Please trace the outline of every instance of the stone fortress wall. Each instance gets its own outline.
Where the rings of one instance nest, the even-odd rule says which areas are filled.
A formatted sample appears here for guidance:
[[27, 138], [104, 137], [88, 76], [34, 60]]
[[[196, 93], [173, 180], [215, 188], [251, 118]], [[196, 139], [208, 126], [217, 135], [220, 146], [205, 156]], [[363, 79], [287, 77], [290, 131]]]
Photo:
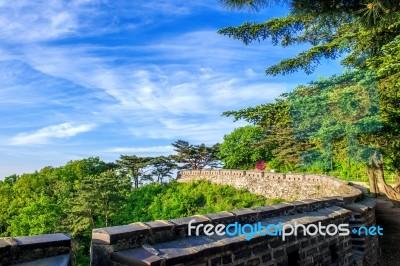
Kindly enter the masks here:
[[192, 170], [180, 171], [178, 181], [183, 182], [194, 180], [207, 180], [213, 183], [220, 184], [226, 184], [234, 187], [238, 189], [245, 189], [252, 193], [261, 195], [267, 198], [281, 198], [287, 200], [291, 200], [317, 198], [332, 196], [344, 196], [347, 201], [352, 202], [356, 201], [362, 198], [362, 192], [359, 190], [349, 185], [349, 183], [326, 175], [308, 174], [288, 174], [258, 171], [227, 170], [222, 169], [220, 170]]
[[263, 224], [293, 223], [312, 224], [349, 224], [351, 229], [363, 226], [369, 227], [375, 225], [375, 203], [373, 199], [364, 196], [362, 191], [346, 182], [324, 175], [285, 174], [255, 171], [221, 170], [189, 170], [179, 172], [178, 182], [188, 182], [201, 179], [220, 184], [227, 184], [240, 189], [246, 189], [253, 193], [262, 195], [268, 198], [282, 198], [295, 201], [267, 206], [226, 211], [210, 214], [167, 220], [131, 224], [123, 226], [95, 229], [92, 234], [91, 265], [200, 265], [204, 266], [223, 265], [291, 265], [377, 265], [380, 253], [378, 236], [337, 235], [293, 236], [283, 241], [280, 236], [258, 236], [249, 241], [243, 236], [188, 236], [188, 223], [194, 219], [195, 225], [202, 224], [228, 224], [236, 222], [253, 224], [259, 222]]
[[32, 236], [0, 238], [0, 266], [10, 265], [29, 266], [41, 265], [58, 266], [66, 266], [70, 264], [71, 258], [71, 236], [67, 234], [58, 233], [56, 234], [52, 234]]
[[[126, 225], [94, 229], [92, 233], [91, 256], [91, 266], [108, 265], [120, 266], [125, 265], [200, 265], [204, 266], [223, 265], [338, 265], [378, 265], [380, 250], [377, 236], [337, 235], [291, 236], [283, 242], [280, 236], [257, 236], [248, 241], [243, 236], [188, 236], [188, 223], [194, 219], [194, 225], [244, 223], [254, 224], [259, 222], [263, 224], [296, 223], [321, 225], [347, 223], [352, 228], [375, 226], [375, 201], [363, 194], [361, 190], [346, 182], [324, 175], [284, 174], [254, 171], [222, 170], [196, 170], [179, 172], [178, 182], [188, 182], [192, 180], [205, 179], [217, 184], [226, 184], [271, 198], [282, 198], [294, 201], [272, 205], [241, 209], [175, 219], [133, 223]], [[0, 265], [11, 265], [23, 262], [21, 266], [37, 265], [37, 260], [64, 259], [62, 263], [45, 265], [68, 265], [70, 238], [56, 234], [24, 238], [0, 239]], [[53, 237], [61, 239], [55, 242]]]

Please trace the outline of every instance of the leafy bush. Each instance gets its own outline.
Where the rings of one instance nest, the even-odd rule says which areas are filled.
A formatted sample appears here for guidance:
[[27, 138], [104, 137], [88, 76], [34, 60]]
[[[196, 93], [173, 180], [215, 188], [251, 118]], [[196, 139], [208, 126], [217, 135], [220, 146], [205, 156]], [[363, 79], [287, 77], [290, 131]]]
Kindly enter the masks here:
[[280, 202], [283, 200], [277, 199], [270, 201], [261, 196], [252, 194], [244, 190], [239, 190], [227, 185], [219, 185], [213, 184], [207, 181], [200, 180], [187, 183], [179, 183], [175, 181], [162, 185], [156, 184], [152, 184], [136, 189], [129, 200], [131, 202], [126, 206], [130, 206], [131, 210], [124, 210], [125, 213], [131, 213], [130, 217], [123, 222], [126, 223], [141, 221], [147, 221], [159, 219], [169, 219], [188, 216], [196, 214], [203, 214], [236, 209], [265, 205], [267, 204]]

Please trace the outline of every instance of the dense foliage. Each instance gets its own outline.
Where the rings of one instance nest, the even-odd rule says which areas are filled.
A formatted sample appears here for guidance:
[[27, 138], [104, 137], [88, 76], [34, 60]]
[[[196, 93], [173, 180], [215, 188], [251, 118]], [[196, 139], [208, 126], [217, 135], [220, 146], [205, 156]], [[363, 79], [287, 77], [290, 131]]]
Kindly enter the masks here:
[[235, 169], [254, 169], [257, 161], [264, 160], [268, 161], [272, 157], [271, 152], [271, 148], [261, 144], [266, 137], [265, 131], [260, 126], [247, 126], [235, 129], [232, 133], [224, 136], [224, 140], [220, 147], [219, 156], [224, 163], [224, 168]]
[[217, 154], [219, 150], [219, 143], [212, 146], [207, 146], [203, 143], [199, 145], [194, 145], [182, 140], [179, 140], [171, 144], [174, 148], [174, 149], [177, 154], [172, 156], [172, 157], [176, 162], [181, 163], [180, 169], [202, 169], [206, 167], [206, 166], [211, 167], [218, 165], [218, 161]]
[[[246, 22], [239, 26], [225, 27], [219, 33], [241, 40], [246, 44], [270, 38], [273, 44], [284, 46], [306, 44], [307, 49], [293, 58], [286, 59], [266, 70], [269, 75], [286, 74], [299, 70], [311, 73], [323, 59], [335, 59], [345, 56], [342, 63], [348, 69], [343, 74], [319, 80], [306, 85], [298, 86], [294, 91], [282, 95], [274, 102], [236, 111], [227, 111], [224, 115], [246, 120], [251, 126], [240, 128], [225, 136], [223, 144], [209, 147], [203, 144], [197, 146], [181, 140], [172, 144], [178, 154], [168, 157], [146, 158], [133, 155], [122, 155], [116, 163], [106, 163], [97, 158], [72, 161], [65, 166], [56, 168], [48, 167], [31, 174], [13, 175], [0, 182], [0, 236], [28, 235], [59, 232], [69, 232], [74, 238], [75, 259], [79, 264], [87, 262], [90, 233], [93, 228], [142, 221], [180, 217], [198, 213], [204, 213], [266, 204], [265, 199], [225, 186], [212, 185], [206, 182], [197, 182], [185, 184], [174, 182], [165, 183], [165, 178], [170, 178], [175, 169], [200, 169], [217, 164], [218, 155], [227, 168], [253, 168], [258, 160], [266, 160], [269, 167], [281, 172], [296, 171], [319, 173], [330, 173], [346, 178], [358, 177], [362, 180], [369, 180], [372, 192], [376, 192], [376, 178], [380, 181], [390, 198], [400, 202], [400, 6], [397, 0], [350, 1], [346, 0], [325, 1], [288, 0], [220, 0], [231, 7], [259, 9], [283, 2], [291, 8], [287, 16], [258, 23]], [[393, 187], [386, 185], [387, 177], [393, 175], [399, 184]], [[151, 185], [141, 186], [145, 183], [154, 181]]]
[[[35, 173], [11, 176], [0, 182], [0, 236], [12, 236], [31, 235], [61, 232], [69, 233], [73, 236], [74, 260], [79, 265], [87, 265], [88, 261], [91, 232], [93, 228], [126, 224], [138, 221], [146, 221], [181, 217], [196, 214], [207, 213], [253, 206], [265, 205], [267, 202], [265, 198], [226, 186], [214, 185], [204, 181], [189, 183], [180, 183], [173, 181], [167, 183], [163, 182], [161, 177], [156, 175], [159, 181], [137, 188], [133, 188], [135, 183], [131, 181], [131, 173], [125, 172], [123, 167], [117, 169], [114, 163], [106, 163], [97, 158], [89, 158], [81, 160], [72, 161], [61, 167], [46, 167]], [[160, 165], [165, 163], [166, 157], [157, 159], [153, 158], [155, 165], [153, 171], [159, 171], [168, 174], [162, 166], [160, 171]]]
[[[277, 1], [271, 0], [220, 0], [230, 8], [259, 10], [284, 3], [291, 11], [284, 17], [254, 23], [246, 22], [239, 26], [230, 26], [220, 30], [221, 34], [243, 41], [246, 45], [252, 42], [270, 39], [274, 45], [288, 46], [292, 45], [305, 44], [306, 49], [293, 58], [285, 59], [267, 69], [266, 73], [270, 75], [287, 74], [300, 70], [308, 74], [314, 71], [323, 59], [337, 59], [343, 57], [342, 64], [347, 70], [341, 75], [319, 80], [305, 86], [300, 86], [290, 93], [282, 95], [275, 103], [266, 104], [237, 111], [224, 112], [228, 116], [233, 116], [235, 120], [242, 119], [259, 126], [265, 130], [266, 134], [265, 142], [274, 147], [272, 151], [275, 157], [270, 163], [272, 167], [282, 170], [317, 172], [331, 172], [343, 177], [368, 176], [372, 194], [377, 192], [377, 180], [379, 180], [387, 195], [396, 202], [400, 202], [400, 116], [399, 69], [400, 5], [398, 0], [349, 1], [345, 0], [326, 1], [288, 0]], [[397, 178], [397, 185], [393, 187], [387, 185], [386, 181], [388, 174]]]
[[255, 9], [268, 8], [274, 5], [284, 4], [289, 7], [290, 11], [284, 18], [273, 18], [267, 21], [254, 23], [246, 22], [238, 27], [230, 26], [219, 31], [220, 33], [242, 41], [246, 44], [270, 38], [274, 45], [279, 44], [284, 47], [292, 45], [306, 44], [310, 48], [300, 53], [293, 58], [286, 59], [266, 70], [267, 74], [275, 75], [280, 74], [288, 74], [300, 69], [311, 74], [320, 63], [322, 59], [336, 59], [346, 54], [343, 64], [349, 67], [366, 68], [366, 59], [381, 54], [383, 46], [393, 41], [394, 37], [400, 34], [400, 6], [398, 0], [372, 0], [368, 1], [358, 0], [337, 0], [333, 1], [319, 0], [312, 1], [306, 0], [256, 0], [251, 1], [241, 0], [220, 0], [225, 4], [233, 8], [248, 8]]

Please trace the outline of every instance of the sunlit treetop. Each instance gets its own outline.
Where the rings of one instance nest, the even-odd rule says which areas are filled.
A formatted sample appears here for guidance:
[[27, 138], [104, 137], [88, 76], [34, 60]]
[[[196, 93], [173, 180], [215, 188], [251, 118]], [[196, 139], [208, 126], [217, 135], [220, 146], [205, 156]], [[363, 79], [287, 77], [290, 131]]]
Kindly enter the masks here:
[[381, 48], [395, 39], [400, 33], [400, 2], [395, 0], [383, 1], [339, 0], [334, 1], [322, 0], [311, 1], [305, 0], [246, 0], [221, 0], [227, 7], [237, 9], [249, 9], [255, 11], [268, 8], [274, 5], [287, 5], [290, 11], [286, 17], [280, 18], [273, 18], [267, 21], [254, 23], [246, 22], [239, 26], [231, 26], [221, 29], [218, 33], [243, 41], [246, 45], [256, 41], [263, 41], [270, 38], [274, 45], [284, 46], [303, 44], [312, 45], [309, 49], [302, 52], [293, 58], [286, 59], [277, 64], [270, 67], [265, 71], [267, 75], [288, 74], [302, 69], [307, 74], [312, 73], [319, 64], [322, 59], [336, 59], [345, 56], [342, 62], [345, 66], [364, 69], [366, 60], [382, 53]]

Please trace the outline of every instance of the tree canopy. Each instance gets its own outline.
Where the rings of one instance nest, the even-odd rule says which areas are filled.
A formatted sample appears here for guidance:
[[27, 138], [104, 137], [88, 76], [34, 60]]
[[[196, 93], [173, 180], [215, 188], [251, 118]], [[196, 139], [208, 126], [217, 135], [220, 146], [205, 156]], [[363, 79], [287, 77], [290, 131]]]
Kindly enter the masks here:
[[177, 153], [178, 154], [171, 156], [175, 161], [184, 164], [178, 168], [183, 169], [202, 169], [207, 166], [211, 167], [216, 166], [218, 162], [217, 154], [219, 149], [219, 143], [209, 147], [203, 143], [199, 145], [190, 144], [188, 141], [179, 140], [171, 144]]
[[267, 145], [263, 145], [259, 142], [263, 142], [266, 137], [266, 132], [260, 126], [247, 126], [235, 129], [232, 133], [224, 136], [224, 140], [220, 147], [220, 151], [218, 155], [224, 163], [224, 167], [231, 169], [254, 169], [257, 161], [262, 160], [268, 160], [272, 157], [271, 152], [272, 147], [268, 147]]
[[[321, 172], [332, 171], [340, 175], [361, 174], [354, 169], [366, 167], [372, 190], [376, 189], [375, 180], [377, 176], [390, 198], [400, 201], [400, 155], [400, 129], [399, 68], [400, 3], [395, 0], [348, 1], [344, 0], [327, 1], [323, 0], [310, 1], [302, 0], [256, 0], [252, 1], [236, 0], [220, 0], [227, 6], [234, 9], [249, 9], [257, 11], [283, 4], [290, 10], [286, 16], [261, 22], [246, 22], [241, 25], [225, 27], [219, 33], [242, 41], [247, 45], [255, 41], [263, 41], [270, 39], [274, 45], [288, 46], [301, 44], [306, 48], [295, 57], [285, 59], [267, 68], [266, 75], [288, 74], [300, 70], [308, 74], [314, 71], [323, 59], [344, 59], [340, 62], [347, 70], [343, 74], [319, 80], [306, 85], [301, 85], [292, 92], [281, 96], [276, 102], [236, 111], [225, 112], [224, 115], [234, 116], [235, 120], [243, 119], [270, 131], [266, 139], [276, 136], [274, 141], [276, 148], [272, 151], [279, 165], [288, 165], [284, 158], [297, 158], [289, 169]], [[384, 170], [397, 176], [398, 185], [393, 188], [387, 185], [384, 176]], [[296, 152], [290, 153], [292, 146]]]
[[258, 10], [277, 5], [285, 4], [290, 10], [287, 16], [282, 18], [273, 18], [267, 21], [254, 23], [246, 22], [239, 26], [231, 26], [221, 29], [219, 33], [242, 41], [246, 44], [256, 41], [262, 41], [270, 38], [274, 45], [279, 44], [283, 47], [302, 44], [311, 45], [311, 48], [304, 50], [294, 57], [283, 60], [277, 64], [267, 68], [266, 73], [271, 75], [286, 74], [301, 70], [308, 74], [314, 71], [323, 59], [336, 59], [345, 56], [342, 62], [345, 66], [365, 69], [367, 59], [381, 55], [383, 46], [393, 41], [394, 38], [400, 34], [400, 6], [397, 0], [372, 0], [368, 2], [357, 0], [352, 1], [344, 0], [327, 1], [323, 0], [310, 1], [306, 0], [254, 0], [250, 1], [240, 0], [221, 0], [226, 6], [236, 9], [248, 9]]
[[232, 187], [217, 185], [204, 181], [189, 183], [179, 183], [173, 180], [165, 182], [170, 174], [171, 159], [166, 157], [153, 158], [151, 162], [154, 166], [155, 176], [160, 179], [137, 188], [132, 188], [131, 174], [115, 168], [114, 164], [106, 163], [96, 157], [72, 161], [63, 166], [57, 167], [46, 167], [33, 173], [11, 176], [0, 182], [0, 236], [4, 237], [64, 232], [73, 235], [74, 265], [88, 265], [90, 240], [93, 228], [120, 225], [141, 221], [147, 221], [182, 217], [197, 214], [262, 205], [273, 203], [260, 196], [251, 194], [243, 190], [237, 190]]

